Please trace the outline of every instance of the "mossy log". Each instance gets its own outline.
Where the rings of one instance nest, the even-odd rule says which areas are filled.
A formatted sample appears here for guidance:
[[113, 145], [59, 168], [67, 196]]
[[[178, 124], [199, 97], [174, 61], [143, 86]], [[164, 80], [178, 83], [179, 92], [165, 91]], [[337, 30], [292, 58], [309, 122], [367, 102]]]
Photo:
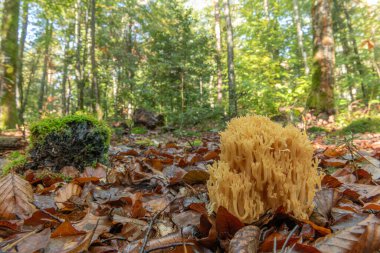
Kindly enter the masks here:
[[0, 136], [0, 151], [11, 150], [16, 150], [21, 148], [25, 146], [26, 145], [26, 141], [21, 137], [7, 136]]
[[31, 131], [31, 146], [29, 154], [32, 161], [31, 168], [48, 167], [57, 170], [65, 166], [73, 166], [80, 169], [98, 162], [106, 162], [110, 139], [110, 130], [106, 125], [89, 116], [77, 115], [71, 115], [61, 118], [46, 119], [31, 125], [30, 129]]

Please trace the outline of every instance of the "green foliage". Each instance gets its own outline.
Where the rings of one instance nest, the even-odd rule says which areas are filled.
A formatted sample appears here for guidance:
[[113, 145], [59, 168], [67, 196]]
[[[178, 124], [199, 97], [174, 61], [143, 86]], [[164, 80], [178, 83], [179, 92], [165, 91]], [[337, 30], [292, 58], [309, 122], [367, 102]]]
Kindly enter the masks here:
[[361, 119], [355, 120], [341, 130], [339, 133], [343, 134], [358, 133], [363, 133], [367, 132], [374, 133], [380, 133], [380, 118], [363, 118]]
[[9, 160], [2, 169], [2, 175], [4, 175], [8, 173], [13, 169], [21, 167], [25, 165], [27, 161], [26, 156], [17, 151], [15, 151], [11, 153], [8, 158]]
[[144, 127], [133, 127], [131, 131], [132, 134], [145, 134], [149, 131]]

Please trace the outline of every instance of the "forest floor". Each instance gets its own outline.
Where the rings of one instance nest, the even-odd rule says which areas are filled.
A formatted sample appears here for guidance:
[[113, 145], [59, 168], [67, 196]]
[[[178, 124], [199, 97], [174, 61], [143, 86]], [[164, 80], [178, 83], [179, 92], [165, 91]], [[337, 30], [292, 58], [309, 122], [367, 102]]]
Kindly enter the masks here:
[[274, 252], [358, 252], [374, 252], [380, 248], [380, 134], [359, 134], [341, 137], [316, 134], [310, 135], [315, 149], [315, 156], [320, 162], [320, 168], [325, 174], [322, 183], [322, 189], [317, 192], [314, 211], [308, 220], [300, 220], [279, 210], [269, 211], [253, 224], [243, 224], [226, 210], [221, 207], [216, 214], [209, 211], [206, 182], [209, 176], [206, 168], [220, 157], [218, 133], [204, 133], [194, 137], [176, 137], [172, 134], [151, 131], [143, 134], [134, 134], [114, 138], [109, 152], [110, 164], [88, 167], [82, 172], [73, 167], [64, 167], [59, 174], [46, 171], [27, 171], [21, 176], [11, 173], [0, 179], [0, 192], [2, 196], [11, 194], [16, 201], [0, 203], [0, 212], [13, 207], [14, 214], [0, 221], [0, 252], [108, 252], [223, 252]]

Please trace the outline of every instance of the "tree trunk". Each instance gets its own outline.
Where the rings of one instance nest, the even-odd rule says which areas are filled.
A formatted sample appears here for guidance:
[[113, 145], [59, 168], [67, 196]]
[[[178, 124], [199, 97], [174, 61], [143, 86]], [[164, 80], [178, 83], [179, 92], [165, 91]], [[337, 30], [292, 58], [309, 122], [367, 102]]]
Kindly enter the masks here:
[[313, 42], [314, 42], [313, 47], [314, 58], [311, 93], [309, 95], [307, 102], [307, 108], [314, 110], [318, 113], [322, 112], [330, 115], [335, 114], [334, 101], [334, 86], [335, 82], [334, 71], [335, 66], [334, 43], [332, 24], [331, 0], [314, 0], [312, 4]]
[[[344, 56], [348, 57], [351, 56], [351, 48], [350, 48], [346, 34], [343, 30], [344, 30], [344, 21], [341, 17], [341, 9], [340, 2], [339, 0], [335, 0], [333, 1], [334, 5], [334, 8], [332, 16], [333, 18], [333, 27], [334, 33], [339, 39], [340, 43], [341, 43]], [[346, 75], [349, 79], [348, 81], [350, 98], [352, 103], [355, 99], [355, 97], [353, 93], [353, 84], [351, 81], [351, 77], [354, 73], [352, 66], [350, 62], [343, 64], [347, 70], [347, 74]]]
[[70, 37], [68, 31], [65, 39], [64, 58], [63, 74], [62, 79], [62, 88], [61, 92], [62, 108], [62, 114], [64, 115], [68, 114], [67, 105], [67, 100], [66, 87], [68, 75], [69, 56], [69, 52], [70, 48], [69, 49]]
[[230, 1], [228, 0], [224, 0], [224, 7], [226, 23], [227, 33], [227, 49], [228, 57], [227, 61], [228, 65], [228, 73], [229, 107], [229, 113], [230, 117], [236, 117], [238, 113], [237, 110], [237, 106], [236, 89], [235, 82], [234, 59], [234, 51], [233, 34], [233, 30], [231, 18], [230, 13]]
[[49, 20], [46, 20], [45, 31], [45, 39], [44, 44], [45, 42], [44, 55], [44, 60], [42, 72], [42, 77], [41, 77], [39, 94], [38, 107], [39, 114], [42, 115], [43, 111], [44, 99], [46, 93], [48, 78], [48, 72], [49, 54], [50, 44], [52, 33], [52, 23], [49, 22]]
[[81, 0], [77, 0], [76, 5], [76, 27], [75, 31], [76, 43], [76, 66], [75, 64], [76, 81], [78, 93], [78, 106], [79, 110], [83, 110], [84, 108], [84, 83], [82, 63], [81, 53], [82, 49], [81, 27], [81, 18], [82, 14], [81, 7]]
[[351, 43], [353, 47], [354, 56], [354, 60], [356, 68], [361, 77], [361, 88], [364, 102], [367, 106], [368, 102], [368, 98], [364, 81], [366, 78], [366, 70], [363, 64], [362, 64], [358, 49], [358, 48], [354, 34], [353, 28], [351, 22], [351, 18], [350, 16], [346, 5], [343, 0], [343, 8], [347, 23], [347, 26]]
[[37, 57], [32, 61], [31, 66], [31, 71], [30, 71], [28, 83], [26, 88], [24, 98], [22, 103], [21, 104], [20, 114], [22, 119], [24, 118], [24, 114], [28, 101], [31, 85], [33, 81], [37, 67], [38, 64], [39, 50], [37, 52]]
[[223, 96], [222, 92], [223, 80], [222, 74], [221, 53], [222, 52], [221, 45], [221, 39], [220, 18], [220, 11], [219, 0], [213, 0], [214, 4], [215, 16], [215, 30], [216, 50], [215, 59], [217, 67], [217, 101], [219, 105], [221, 105]]
[[265, 18], [268, 22], [270, 20], [269, 7], [269, 0], [263, 0], [264, 12]]
[[302, 58], [304, 67], [305, 75], [308, 75], [310, 70], [307, 61], [307, 56], [306, 52], [304, 48], [303, 38], [303, 34], [301, 22], [301, 18], [299, 9], [299, 5], [298, 0], [293, 0], [293, 1], [294, 21], [296, 26], [297, 35], [298, 47], [300, 54]]
[[99, 86], [97, 78], [97, 69], [95, 53], [95, 37], [96, 21], [95, 17], [96, 5], [96, 0], [92, 0], [91, 3], [91, 53], [91, 64], [92, 80], [93, 102], [93, 110], [97, 115], [98, 119], [102, 119], [102, 112], [100, 104], [100, 95]]
[[23, 0], [22, 11], [22, 24], [20, 41], [18, 61], [17, 74], [17, 106], [19, 110], [19, 115], [19, 119], [22, 124], [24, 123], [23, 115], [20, 113], [21, 111], [22, 103], [24, 99], [23, 98], [23, 69], [24, 53], [25, 43], [27, 32], [28, 24], [29, 8], [28, 1]]
[[17, 65], [18, 47], [18, 29], [20, 0], [5, 0], [4, 3], [1, 27], [1, 31], [0, 66], [1, 70], [0, 77], [0, 128], [15, 128], [18, 123], [16, 100], [16, 76], [18, 64]]

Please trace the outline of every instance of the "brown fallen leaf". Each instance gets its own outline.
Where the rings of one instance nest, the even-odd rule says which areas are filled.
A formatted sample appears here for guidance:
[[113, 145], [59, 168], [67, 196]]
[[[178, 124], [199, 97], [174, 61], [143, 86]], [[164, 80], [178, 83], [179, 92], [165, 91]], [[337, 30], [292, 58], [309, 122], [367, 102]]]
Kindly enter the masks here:
[[183, 176], [183, 180], [184, 182], [189, 184], [204, 183], [209, 179], [209, 173], [205, 170], [192, 170], [188, 172]]
[[7, 219], [13, 219], [17, 218], [21, 219], [25, 219], [35, 211], [34, 205], [32, 204], [33, 200], [33, 191], [32, 187], [29, 182], [23, 179], [15, 173], [11, 172], [6, 176], [0, 179], [0, 218]]
[[219, 237], [223, 239], [228, 238], [232, 238], [235, 234], [239, 230], [244, 227], [244, 224], [237, 218], [227, 211], [227, 209], [222, 206], [220, 206], [217, 211], [216, 218], [216, 227]]
[[334, 233], [322, 238], [318, 239], [314, 244], [315, 247], [322, 252], [331, 253], [329, 252], [340, 253], [349, 253], [347, 252], [363, 253], [374, 252], [380, 248], [380, 218], [376, 217], [375, 215], [371, 214], [364, 220], [360, 222], [354, 226], [349, 227], [341, 231]]
[[254, 253], [258, 251], [259, 245], [259, 239], [261, 231], [258, 227], [252, 225], [241, 228], [238, 232], [237, 232], [231, 241], [229, 247], [229, 252], [232, 253]]
[[327, 158], [329, 159], [324, 159], [322, 160], [322, 164], [329, 167], [343, 167], [347, 164], [347, 160], [340, 159], [334, 158]]
[[57, 227], [53, 233], [51, 234], [51, 238], [66, 236], [69, 236], [86, 234], [86, 232], [82, 231], [78, 231], [77, 229], [73, 227], [71, 223], [67, 221], [65, 221]]
[[64, 202], [68, 201], [72, 196], [79, 196], [82, 190], [80, 186], [76, 184], [72, 183], [70, 183], [65, 185], [57, 191], [54, 199], [58, 208], [62, 209], [65, 207]]
[[[37, 233], [33, 231], [28, 233], [24, 233], [18, 234], [15, 238], [11, 238], [12, 242], [10, 241], [9, 243], [5, 242], [5, 246], [0, 250], [0, 253], [2, 249], [6, 252], [31, 253], [29, 252], [39, 252], [39, 250], [43, 249], [48, 245], [51, 233], [50, 228], [47, 228], [41, 231], [42, 232]], [[12, 252], [10, 247], [17, 249]]]
[[94, 233], [92, 237], [91, 242], [92, 242], [98, 238], [100, 234], [110, 230], [112, 223], [108, 216], [99, 216], [95, 215], [90, 212], [89, 211], [86, 215], [79, 223], [78, 223], [72, 225], [78, 230], [89, 232], [93, 232]]

